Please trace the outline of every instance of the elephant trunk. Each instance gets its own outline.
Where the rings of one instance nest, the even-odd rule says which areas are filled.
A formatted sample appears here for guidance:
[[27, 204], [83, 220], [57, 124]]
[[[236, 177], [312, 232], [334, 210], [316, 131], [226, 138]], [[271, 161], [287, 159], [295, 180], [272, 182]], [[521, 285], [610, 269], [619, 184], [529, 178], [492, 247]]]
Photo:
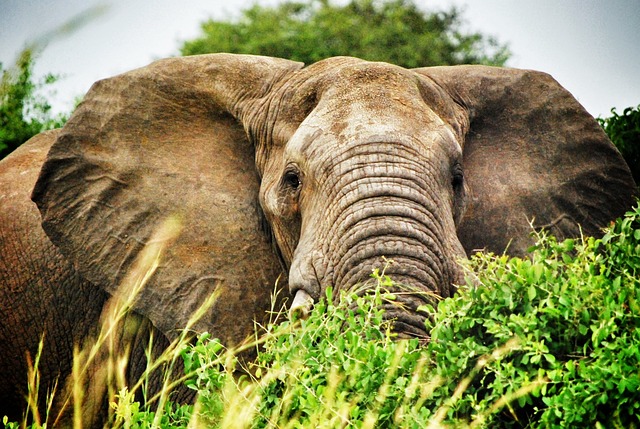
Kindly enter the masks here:
[[398, 332], [414, 336], [426, 336], [424, 324], [425, 315], [418, 312], [418, 306], [434, 302], [434, 295], [449, 296], [453, 293], [453, 284], [461, 281], [460, 269], [455, 261], [465, 253], [457, 240], [449, 199], [438, 197], [437, 186], [432, 183], [435, 173], [435, 167], [411, 154], [399, 156], [397, 143], [392, 149], [382, 144], [370, 144], [359, 154], [353, 155], [334, 166], [337, 180], [327, 185], [323, 191], [325, 204], [320, 211], [325, 217], [315, 222], [315, 228], [303, 224], [301, 241], [294, 255], [290, 272], [290, 287], [293, 293], [301, 291], [294, 302], [293, 311], [305, 312], [326, 286], [332, 285], [336, 291], [353, 288], [366, 292], [376, 282], [370, 277], [374, 268], [385, 268], [385, 273], [394, 280], [394, 300], [384, 304], [387, 316], [393, 319]]

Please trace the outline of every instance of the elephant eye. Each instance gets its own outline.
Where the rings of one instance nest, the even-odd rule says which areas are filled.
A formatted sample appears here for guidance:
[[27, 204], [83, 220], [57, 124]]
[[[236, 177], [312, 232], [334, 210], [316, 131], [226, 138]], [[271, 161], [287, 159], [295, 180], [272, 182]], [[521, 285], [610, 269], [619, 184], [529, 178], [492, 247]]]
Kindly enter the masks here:
[[453, 169], [452, 179], [451, 182], [453, 189], [457, 192], [461, 190], [463, 186], [464, 182], [464, 176], [462, 168], [460, 164], [456, 163]]
[[297, 190], [301, 186], [301, 182], [299, 172], [295, 169], [288, 169], [284, 174], [282, 179], [284, 186], [285, 186], [293, 190]]

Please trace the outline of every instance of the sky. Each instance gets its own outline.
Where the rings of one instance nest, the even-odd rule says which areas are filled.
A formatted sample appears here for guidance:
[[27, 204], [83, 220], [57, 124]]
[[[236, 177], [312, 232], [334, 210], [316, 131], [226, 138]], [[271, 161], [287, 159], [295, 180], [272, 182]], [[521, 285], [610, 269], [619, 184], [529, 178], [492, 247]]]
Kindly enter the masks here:
[[[52, 72], [63, 77], [54, 85], [55, 95], [48, 94], [57, 112], [69, 111], [75, 99], [85, 93], [95, 81], [145, 65], [158, 58], [178, 55], [180, 43], [200, 35], [200, 24], [208, 18], [221, 19], [237, 17], [242, 9], [254, 4], [254, 0], [0, 0], [0, 61], [5, 68], [12, 64], [20, 50], [28, 43], [45, 39], [49, 42], [36, 61], [35, 75], [40, 76]], [[613, 106], [620, 112], [625, 108], [640, 105], [640, 0], [414, 0], [416, 4], [428, 10], [446, 10], [453, 6], [461, 8], [466, 30], [479, 32], [496, 37], [500, 42], [508, 44], [513, 55], [507, 64], [511, 67], [535, 69], [549, 73], [574, 95], [593, 116], [608, 117]], [[86, 24], [65, 35], [49, 36], [73, 17], [89, 10], [96, 15]], [[276, 4], [281, 0], [257, 0], [261, 4]]]

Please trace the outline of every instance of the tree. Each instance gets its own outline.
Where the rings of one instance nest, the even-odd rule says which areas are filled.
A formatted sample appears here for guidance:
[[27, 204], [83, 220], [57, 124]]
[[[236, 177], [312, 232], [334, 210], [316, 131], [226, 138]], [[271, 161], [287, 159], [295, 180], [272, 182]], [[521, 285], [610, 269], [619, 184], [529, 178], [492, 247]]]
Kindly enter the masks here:
[[55, 82], [58, 78], [54, 75], [48, 74], [39, 82], [33, 81], [33, 73], [34, 57], [32, 49], [28, 48], [22, 51], [15, 65], [5, 70], [0, 62], [0, 160], [6, 156], [31, 137], [43, 131], [59, 127], [63, 125], [67, 118], [65, 115], [54, 116], [51, 111], [51, 106], [44, 96], [37, 94], [40, 89]]
[[640, 104], [637, 108], [627, 107], [620, 116], [617, 112], [615, 108], [611, 109], [612, 116], [604, 119], [598, 117], [598, 121], [603, 128], [605, 132], [620, 152], [630, 168], [631, 172], [636, 184], [640, 186]]
[[478, 64], [503, 65], [510, 56], [508, 48], [490, 37], [477, 33], [466, 33], [462, 28], [463, 23], [459, 11], [453, 8], [448, 11], [431, 12], [423, 11], [410, 0], [351, 0], [345, 5], [335, 5], [329, 0], [306, 0], [302, 2], [287, 1], [273, 7], [256, 5], [243, 11], [240, 19], [235, 21], [222, 21], [208, 20], [202, 24], [203, 36], [184, 43], [181, 49], [182, 56], [218, 52], [255, 54], [287, 58], [309, 64], [331, 56], [348, 55], [370, 60], [384, 61], [410, 68], [437, 65], [448, 65], [468, 63]]

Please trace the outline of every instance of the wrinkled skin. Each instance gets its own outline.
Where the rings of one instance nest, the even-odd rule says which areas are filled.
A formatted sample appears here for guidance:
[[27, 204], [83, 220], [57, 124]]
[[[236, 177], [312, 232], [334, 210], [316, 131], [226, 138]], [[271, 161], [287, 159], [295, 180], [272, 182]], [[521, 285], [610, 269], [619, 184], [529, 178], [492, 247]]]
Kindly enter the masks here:
[[[20, 421], [26, 402], [28, 365], [35, 361], [39, 342], [42, 338], [42, 350], [38, 367], [40, 371], [40, 401], [44, 404], [49, 388], [56, 384], [57, 378], [71, 372], [74, 343], [82, 347], [82, 340], [94, 337], [110, 295], [84, 280], [48, 239], [41, 228], [39, 212], [29, 197], [43, 161], [59, 131], [50, 131], [42, 134], [16, 150], [1, 163], [0, 184], [2, 207], [0, 211], [0, 275], [2, 290], [0, 344], [0, 381], [0, 414], [9, 416], [11, 421]], [[168, 345], [162, 334], [156, 331], [147, 319], [132, 312], [125, 322], [131, 330], [125, 341], [134, 344], [132, 363], [126, 375], [133, 380], [139, 378], [144, 367], [143, 357], [150, 333], [155, 332], [155, 355]], [[99, 358], [90, 371], [95, 372], [94, 383], [87, 389], [95, 396], [102, 396], [106, 387], [106, 375], [99, 372], [105, 364]], [[85, 406], [85, 422], [97, 421], [106, 411], [106, 403], [96, 401]], [[58, 394], [54, 409], [60, 409], [63, 401], [62, 388], [63, 381], [59, 381]], [[66, 415], [58, 422], [64, 427], [70, 424]], [[186, 398], [190, 392], [179, 392]], [[126, 348], [130, 344], [120, 344]]]
[[[19, 405], [21, 380], [26, 379], [23, 357], [26, 350], [33, 356], [41, 331], [47, 331], [45, 350], [54, 356], [44, 371], [45, 384], [69, 373], [72, 346], [90, 336], [109, 297], [126, 298], [119, 286], [152, 236], [169, 215], [178, 215], [183, 229], [168, 242], [160, 265], [140, 292], [134, 305], [132, 341], [153, 329], [165, 342], [175, 338], [196, 308], [215, 290], [221, 295], [193, 329], [210, 332], [232, 345], [252, 334], [254, 320], [265, 322], [276, 280], [286, 304], [304, 312], [331, 285], [338, 290], [366, 286], [372, 269], [393, 260], [387, 271], [406, 292], [385, 310], [400, 335], [428, 338], [419, 305], [453, 293], [464, 278], [458, 260], [479, 249], [523, 255], [531, 242], [531, 224], [560, 236], [594, 235], [633, 204], [636, 187], [623, 160], [596, 123], [570, 94], [544, 73], [477, 66], [439, 67], [413, 70], [351, 58], [333, 58], [309, 66], [274, 58], [217, 54], [159, 61], [147, 67], [96, 83], [63, 130], [38, 136], [1, 164], [4, 195], [0, 230], [3, 298], [0, 302], [1, 344], [22, 340], [0, 359], [0, 373], [6, 376], [1, 414]], [[82, 410], [98, 423], [105, 392], [93, 388]], [[129, 371], [134, 378], [144, 364], [139, 348], [131, 351]], [[88, 384], [105, 383], [98, 373]], [[34, 295], [55, 297], [39, 301]]]

